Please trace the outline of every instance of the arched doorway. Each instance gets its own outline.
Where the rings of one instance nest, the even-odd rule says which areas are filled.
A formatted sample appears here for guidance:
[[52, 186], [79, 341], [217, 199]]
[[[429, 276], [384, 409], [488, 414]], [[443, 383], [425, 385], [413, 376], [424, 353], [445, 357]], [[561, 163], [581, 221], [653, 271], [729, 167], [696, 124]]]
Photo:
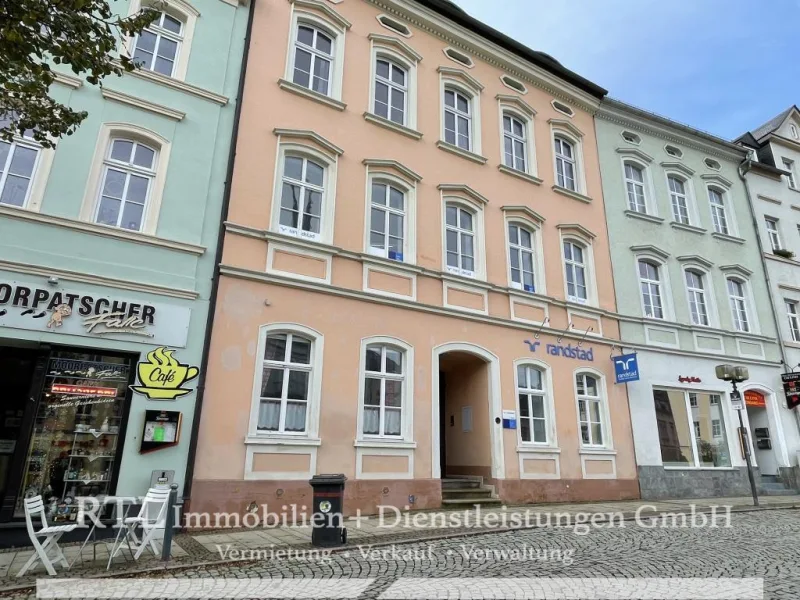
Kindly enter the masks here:
[[789, 466], [789, 460], [780, 419], [779, 409], [774, 391], [763, 386], [755, 385], [745, 386], [741, 389], [745, 405], [746, 421], [752, 456], [761, 476], [778, 476], [782, 467]]

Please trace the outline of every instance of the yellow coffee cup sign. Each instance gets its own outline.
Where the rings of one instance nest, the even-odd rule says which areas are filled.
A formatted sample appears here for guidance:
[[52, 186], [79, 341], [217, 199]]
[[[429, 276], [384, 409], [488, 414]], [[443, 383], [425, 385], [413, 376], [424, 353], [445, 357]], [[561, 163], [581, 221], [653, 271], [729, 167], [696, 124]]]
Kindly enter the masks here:
[[130, 387], [135, 391], [155, 400], [171, 400], [191, 392], [193, 390], [182, 388], [184, 384], [198, 376], [199, 368], [178, 362], [173, 356], [175, 351], [162, 346], [147, 353], [146, 360], [137, 364], [138, 381], [140, 385]]

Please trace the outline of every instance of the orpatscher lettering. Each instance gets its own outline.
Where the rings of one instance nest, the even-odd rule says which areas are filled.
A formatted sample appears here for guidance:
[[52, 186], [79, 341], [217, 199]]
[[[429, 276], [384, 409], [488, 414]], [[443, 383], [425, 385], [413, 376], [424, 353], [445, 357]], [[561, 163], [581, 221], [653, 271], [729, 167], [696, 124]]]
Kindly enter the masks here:
[[37, 308], [40, 302], [46, 301], [49, 296], [49, 291], [42, 289], [36, 289], [33, 296], [32, 305], [33, 308]]

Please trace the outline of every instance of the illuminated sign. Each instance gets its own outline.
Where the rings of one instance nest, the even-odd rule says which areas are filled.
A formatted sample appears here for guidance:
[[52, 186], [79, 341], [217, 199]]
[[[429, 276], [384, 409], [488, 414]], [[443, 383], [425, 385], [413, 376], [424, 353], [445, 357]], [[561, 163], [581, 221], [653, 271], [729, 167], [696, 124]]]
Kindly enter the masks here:
[[53, 384], [51, 388], [52, 393], [64, 394], [87, 395], [109, 397], [115, 397], [117, 394], [117, 389], [109, 387], [100, 387], [73, 385], [60, 384]]

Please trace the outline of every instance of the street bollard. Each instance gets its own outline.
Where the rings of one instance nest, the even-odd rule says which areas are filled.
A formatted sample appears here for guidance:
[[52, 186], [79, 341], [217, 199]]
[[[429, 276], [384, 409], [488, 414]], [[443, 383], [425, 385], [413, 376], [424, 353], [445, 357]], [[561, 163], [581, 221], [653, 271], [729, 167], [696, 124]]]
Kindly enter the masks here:
[[171, 548], [174, 528], [175, 524], [174, 511], [176, 505], [178, 485], [174, 483], [170, 485], [170, 491], [168, 499], [164, 535], [162, 542], [162, 561], [169, 561], [171, 556]]

